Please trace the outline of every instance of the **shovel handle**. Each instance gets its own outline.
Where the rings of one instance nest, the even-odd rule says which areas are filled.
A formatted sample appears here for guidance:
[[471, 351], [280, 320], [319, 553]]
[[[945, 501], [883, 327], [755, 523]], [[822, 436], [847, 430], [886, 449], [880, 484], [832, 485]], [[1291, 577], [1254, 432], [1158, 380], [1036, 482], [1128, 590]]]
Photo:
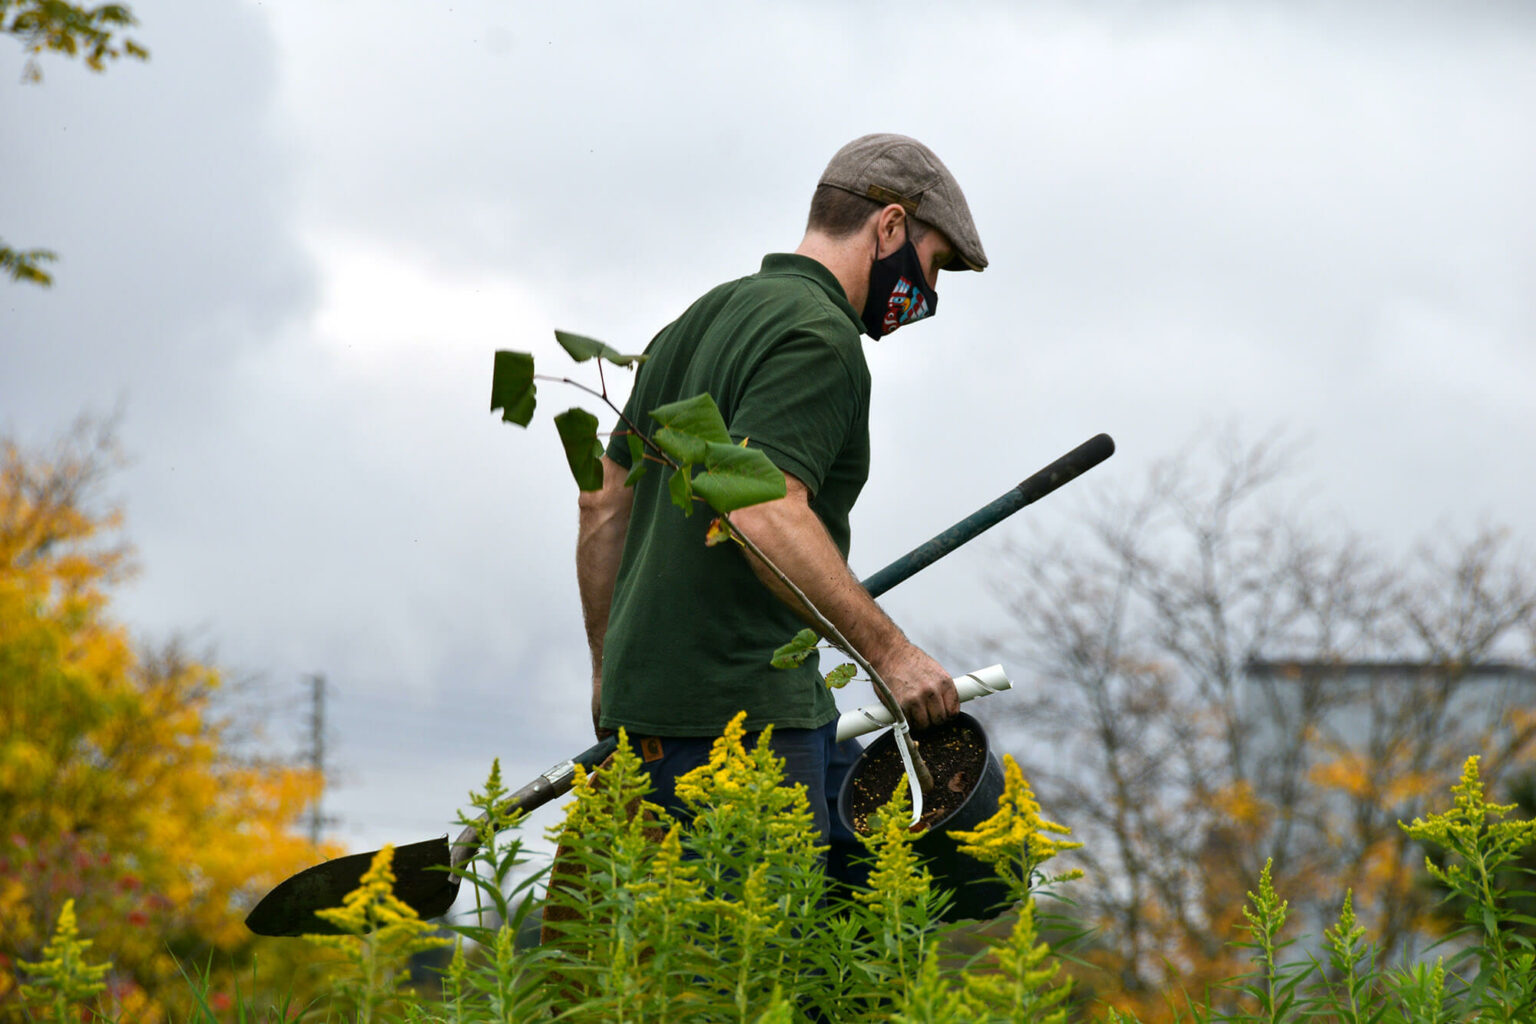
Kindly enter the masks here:
[[1030, 476], [1004, 494], [865, 580], [864, 585], [872, 596], [878, 596], [1020, 510], [1052, 492], [1112, 456], [1115, 450], [1114, 440], [1107, 433], [1100, 433]]
[[[505, 816], [519, 811], [529, 812], [571, 790], [576, 764], [589, 771], [602, 763], [617, 749], [618, 741], [615, 735], [601, 740], [586, 750], [551, 767], [532, 781], [508, 796], [499, 807], [500, 816]], [[476, 822], [466, 827], [455, 840], [451, 848], [450, 865], [455, 868], [463, 867], [480, 849], [479, 829], [489, 815], [482, 815]]]

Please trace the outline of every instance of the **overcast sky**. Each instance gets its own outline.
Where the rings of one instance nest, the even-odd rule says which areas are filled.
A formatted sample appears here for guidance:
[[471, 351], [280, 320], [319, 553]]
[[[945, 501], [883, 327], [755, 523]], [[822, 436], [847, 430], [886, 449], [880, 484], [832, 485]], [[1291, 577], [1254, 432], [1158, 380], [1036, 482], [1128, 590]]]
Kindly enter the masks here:
[[[493, 350], [519, 347], [558, 371], [557, 325], [636, 350], [702, 291], [796, 245], [815, 178], [837, 146], [866, 131], [903, 131], [931, 144], [962, 182], [992, 264], [985, 274], [943, 275], [938, 317], [868, 348], [875, 382], [872, 477], [854, 517], [854, 569], [865, 576], [1097, 431], [1117, 438], [1116, 458], [1003, 530], [1062, 518], [1203, 435], [1284, 432], [1303, 443], [1301, 479], [1323, 506], [1391, 546], [1492, 521], [1530, 529], [1536, 498], [1536, 7], [1518, 2], [773, 4], [142, 0], [133, 5], [153, 59], [100, 74], [47, 58], [42, 85], [21, 85], [21, 48], [0, 44], [0, 237], [60, 252], [52, 290], [0, 283], [0, 430], [36, 444], [57, 436], [80, 412], [124, 409], [120, 437], [134, 461], [115, 481], [144, 570], [117, 608], [145, 636], [187, 635], [235, 675], [261, 681], [282, 743], [296, 750], [305, 674], [329, 676], [335, 836], [354, 850], [438, 834], [496, 755], [516, 784], [588, 744], [585, 655], [572, 565], [575, 497], [548, 417], [583, 397], [546, 385], [533, 430], [504, 426], [487, 409]], [[983, 592], [993, 535], [904, 585], [884, 602], [917, 639], [954, 635], [997, 614]]]

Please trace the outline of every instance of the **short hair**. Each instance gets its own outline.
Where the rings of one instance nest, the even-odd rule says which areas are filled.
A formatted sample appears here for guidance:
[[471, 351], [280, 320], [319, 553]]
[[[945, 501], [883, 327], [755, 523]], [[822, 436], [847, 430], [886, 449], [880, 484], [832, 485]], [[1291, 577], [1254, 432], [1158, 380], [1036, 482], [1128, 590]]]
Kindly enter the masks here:
[[[835, 238], [846, 238], [862, 228], [871, 215], [889, 205], [832, 185], [823, 184], [817, 186], [812, 198], [806, 230], [814, 230]], [[915, 243], [928, 232], [928, 225], [908, 214], [908, 238]]]

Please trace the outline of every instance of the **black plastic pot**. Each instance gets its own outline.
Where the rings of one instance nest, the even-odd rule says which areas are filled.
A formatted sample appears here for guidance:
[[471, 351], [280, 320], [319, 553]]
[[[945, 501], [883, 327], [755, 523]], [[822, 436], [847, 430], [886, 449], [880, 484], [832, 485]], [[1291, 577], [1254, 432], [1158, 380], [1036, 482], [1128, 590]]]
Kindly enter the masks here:
[[[924, 858], [936, 884], [953, 891], [954, 899], [942, 918], [947, 921], [994, 918], [1008, 908], [1008, 890], [988, 865], [960, 851], [958, 842], [949, 835], [950, 830], [972, 830], [996, 813], [1005, 787], [1003, 768], [981, 724], [968, 714], [962, 713], [933, 730], [914, 735], [920, 743], [954, 729], [966, 729], [980, 739], [986, 756], [981, 774], [963, 802], [915, 841], [914, 850]], [[853, 788], [874, 757], [894, 746], [894, 733], [888, 730], [869, 745], [845, 778], [838, 797], [838, 812], [843, 825], [853, 833]]]

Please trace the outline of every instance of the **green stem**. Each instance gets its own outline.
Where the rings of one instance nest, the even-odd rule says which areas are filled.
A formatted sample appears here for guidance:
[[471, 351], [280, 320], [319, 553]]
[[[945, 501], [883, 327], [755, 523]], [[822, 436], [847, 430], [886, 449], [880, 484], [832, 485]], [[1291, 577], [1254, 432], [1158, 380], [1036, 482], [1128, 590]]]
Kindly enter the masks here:
[[[1507, 957], [1495, 913], [1492, 928], [1484, 927], [1488, 934], [1486, 945], [1489, 952], [1484, 963], [1492, 963], [1495, 986], [1500, 1002], [1506, 1003], [1508, 990]], [[1472, 862], [1477, 872], [1478, 888], [1482, 906], [1491, 912], [1497, 907], [1497, 901], [1491, 888], [1491, 874], [1487, 868], [1485, 855], [1480, 843], [1474, 843], [1476, 858]], [[1501, 1006], [1501, 1010], [1508, 1011], [1508, 1006]]]

